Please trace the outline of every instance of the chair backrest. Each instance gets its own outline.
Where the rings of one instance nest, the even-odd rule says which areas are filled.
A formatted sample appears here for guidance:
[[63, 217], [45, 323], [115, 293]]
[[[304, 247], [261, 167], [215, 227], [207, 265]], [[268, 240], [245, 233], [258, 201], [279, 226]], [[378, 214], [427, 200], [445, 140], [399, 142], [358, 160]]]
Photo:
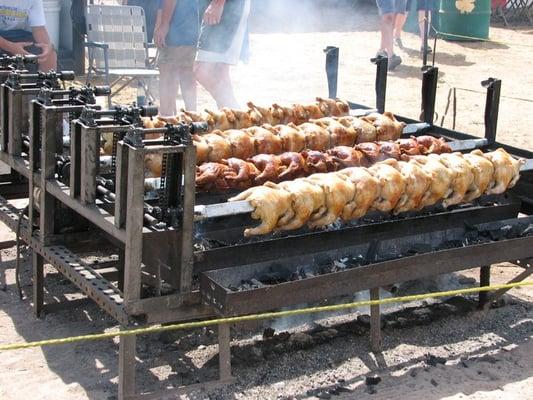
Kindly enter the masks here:
[[[148, 55], [146, 46], [147, 42], [146, 24], [144, 11], [141, 7], [131, 6], [88, 5], [86, 9], [87, 41], [92, 42], [100, 42], [109, 45], [108, 56], [109, 68], [146, 68]], [[103, 69], [105, 65], [103, 50], [95, 48], [92, 55], [95, 69]]]

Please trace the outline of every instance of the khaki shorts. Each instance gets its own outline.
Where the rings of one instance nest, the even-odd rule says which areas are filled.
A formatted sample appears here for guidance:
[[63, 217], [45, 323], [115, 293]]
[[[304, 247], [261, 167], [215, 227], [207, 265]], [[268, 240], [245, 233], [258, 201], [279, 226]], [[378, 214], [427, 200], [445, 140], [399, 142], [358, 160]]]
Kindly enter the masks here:
[[181, 67], [193, 67], [196, 56], [197, 48], [190, 46], [176, 46], [174, 47], [166, 47], [159, 49], [158, 64], [172, 64]]

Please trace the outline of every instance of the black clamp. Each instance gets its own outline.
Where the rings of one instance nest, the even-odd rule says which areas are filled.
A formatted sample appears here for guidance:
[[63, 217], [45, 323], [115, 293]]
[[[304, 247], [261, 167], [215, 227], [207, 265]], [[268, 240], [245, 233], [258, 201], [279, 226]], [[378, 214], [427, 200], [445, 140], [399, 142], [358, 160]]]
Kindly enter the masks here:
[[144, 137], [144, 133], [143, 129], [139, 127], [131, 126], [124, 137], [124, 142], [132, 146], [137, 148], [141, 148], [144, 147], [143, 139]]
[[53, 91], [51, 88], [45, 87], [41, 87], [41, 88], [36, 98], [39, 102], [46, 106], [50, 106], [53, 105]]
[[86, 125], [91, 127], [95, 127], [97, 126], [96, 119], [97, 114], [95, 109], [87, 107], [85, 107], [82, 111], [79, 117], [79, 120]]

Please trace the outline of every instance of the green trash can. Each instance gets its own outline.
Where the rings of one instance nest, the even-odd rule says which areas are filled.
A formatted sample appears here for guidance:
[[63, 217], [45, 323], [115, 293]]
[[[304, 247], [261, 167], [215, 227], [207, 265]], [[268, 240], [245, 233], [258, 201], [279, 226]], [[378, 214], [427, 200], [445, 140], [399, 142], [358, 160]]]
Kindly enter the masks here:
[[444, 39], [452, 41], [466, 41], [480, 39], [488, 39], [489, 35], [489, 31], [491, 10], [491, 0], [440, 0], [439, 15], [439, 31]]

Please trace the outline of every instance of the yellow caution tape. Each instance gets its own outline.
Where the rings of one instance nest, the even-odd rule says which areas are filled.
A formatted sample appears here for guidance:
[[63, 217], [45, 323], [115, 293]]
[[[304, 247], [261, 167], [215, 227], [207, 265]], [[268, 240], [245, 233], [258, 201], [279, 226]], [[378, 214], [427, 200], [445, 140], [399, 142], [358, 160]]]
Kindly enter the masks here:
[[339, 304], [275, 312], [214, 319], [201, 321], [184, 323], [162, 326], [155, 326], [133, 329], [128, 329], [104, 333], [85, 335], [56, 339], [52, 339], [23, 343], [17, 343], [4, 345], [0, 345], [0, 351], [23, 349], [38, 347], [107, 339], [118, 337], [137, 335], [204, 327], [223, 324], [228, 324], [240, 322], [284, 317], [315, 313], [336, 311], [350, 309], [358, 307], [416, 301], [431, 298], [440, 297], [444, 297], [503, 289], [510, 289], [522, 286], [533, 286], [533, 281], [522, 282], [454, 290], [391, 298], [376, 300], [370, 300]]

